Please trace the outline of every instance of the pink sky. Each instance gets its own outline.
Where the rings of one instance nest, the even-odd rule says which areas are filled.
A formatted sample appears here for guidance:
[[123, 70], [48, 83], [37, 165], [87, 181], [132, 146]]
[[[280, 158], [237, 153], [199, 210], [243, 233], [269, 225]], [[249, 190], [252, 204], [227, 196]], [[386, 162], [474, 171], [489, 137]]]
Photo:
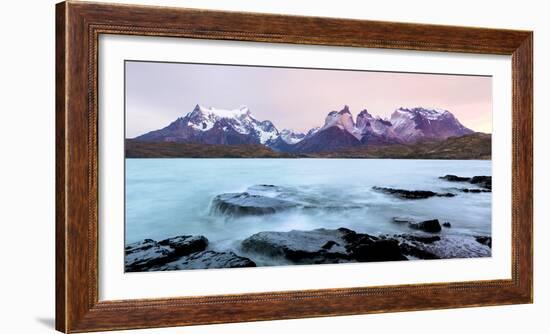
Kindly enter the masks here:
[[328, 112], [341, 109], [344, 105], [348, 105], [354, 117], [365, 108], [372, 114], [387, 118], [398, 107], [435, 107], [449, 110], [466, 126], [476, 131], [490, 133], [492, 129], [492, 77], [479, 76], [326, 70], [240, 66], [140, 62], [126, 62], [126, 125], [127, 137], [131, 138], [149, 131], [158, 129], [193, 110], [196, 104], [225, 109], [233, 109], [246, 104], [257, 119], [272, 121], [278, 129], [288, 128], [299, 131], [306, 131], [313, 127], [322, 125]]

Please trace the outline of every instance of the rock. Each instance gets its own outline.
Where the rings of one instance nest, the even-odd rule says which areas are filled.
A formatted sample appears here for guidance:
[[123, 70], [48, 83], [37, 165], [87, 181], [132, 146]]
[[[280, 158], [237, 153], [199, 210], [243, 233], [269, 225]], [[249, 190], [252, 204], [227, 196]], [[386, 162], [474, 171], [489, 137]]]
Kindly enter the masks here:
[[330, 240], [331, 241], [327, 241], [327, 243], [321, 247], [322, 249], [329, 250], [334, 246], [340, 246], [337, 242]]
[[481, 244], [488, 246], [490, 248], [492, 248], [492, 237], [486, 236], [474, 236], [475, 240]]
[[351, 256], [359, 262], [367, 262], [390, 261], [402, 261], [407, 259], [402, 253], [397, 240], [389, 239], [382, 239], [371, 242], [362, 243], [350, 248]]
[[483, 193], [490, 192], [492, 191], [487, 189], [471, 188], [457, 188], [457, 190], [466, 193]]
[[346, 248], [353, 260], [360, 262], [396, 261], [407, 260], [407, 258], [400, 252], [398, 240], [383, 238], [379, 238], [366, 234], [361, 234], [351, 230], [343, 228], [337, 230], [343, 233], [343, 238], [347, 243]]
[[441, 230], [441, 226], [438, 219], [431, 219], [433, 220], [428, 220], [417, 223], [409, 223], [409, 227], [427, 232], [433, 233], [440, 232]]
[[400, 251], [397, 240], [382, 239], [366, 234], [360, 234], [348, 229], [341, 228], [336, 230], [324, 229], [317, 229], [309, 231], [301, 231], [295, 230], [288, 232], [261, 232], [253, 235], [242, 242], [243, 250], [266, 256], [283, 258], [293, 263], [306, 264], [385, 261], [408, 260]]
[[395, 223], [399, 224], [403, 224], [407, 223], [407, 224], [414, 221], [413, 219], [407, 218], [397, 217], [393, 217], [392, 221]]
[[203, 236], [180, 236], [172, 238], [166, 239], [158, 242], [159, 245], [163, 246], [167, 246], [171, 247], [174, 251], [174, 256], [182, 256], [190, 254], [196, 252], [204, 250], [208, 245], [208, 240]]
[[390, 237], [398, 241], [402, 253], [412, 259], [439, 259], [462, 258], [475, 258], [491, 256], [491, 248], [481, 244], [468, 235], [454, 235], [444, 234], [440, 236], [427, 236], [420, 234], [404, 234], [400, 235], [394, 235]]
[[451, 223], [449, 222], [444, 222], [442, 225], [442, 226], [447, 228], [451, 228]]
[[167, 271], [174, 270], [197, 269], [228, 268], [256, 267], [256, 263], [248, 258], [239, 256], [230, 251], [224, 252], [218, 252], [210, 250], [205, 250], [207, 251], [196, 252], [178, 259], [169, 263], [154, 268], [150, 271]]
[[380, 187], [375, 186], [373, 189], [380, 192], [393, 195], [399, 198], [406, 199], [424, 199], [432, 197], [453, 197], [456, 195], [452, 193], [438, 193], [430, 191], [422, 190], [409, 190]]
[[438, 178], [443, 179], [452, 182], [465, 182], [470, 180], [470, 178], [468, 177], [461, 177], [454, 175], [446, 175]]
[[[400, 224], [407, 224], [410, 228], [424, 231], [433, 233], [441, 231], [441, 226], [438, 219], [434, 219], [418, 222], [411, 218], [405, 218], [393, 217], [393, 222]], [[451, 227], [450, 223], [447, 222], [443, 224], [446, 227]]]
[[492, 188], [492, 177], [490, 176], [475, 176], [471, 178], [469, 182], [472, 184], [478, 185], [479, 186], [483, 188], [491, 190]]
[[424, 259], [422, 260], [431, 259], [439, 259], [440, 257], [430, 252], [420, 248], [407, 243], [401, 243], [399, 246], [402, 253], [409, 256], [412, 256], [418, 259]]
[[184, 235], [157, 242], [151, 239], [145, 239], [139, 242], [133, 243], [125, 247], [125, 269], [127, 272], [146, 271], [155, 266], [159, 266], [185, 255], [204, 250], [208, 244], [208, 240], [202, 236], [196, 236]]
[[396, 235], [393, 237], [400, 238], [411, 241], [420, 242], [425, 244], [429, 244], [442, 239], [438, 236], [424, 236], [416, 235], [405, 234], [401, 235]]
[[419, 249], [432, 253], [438, 257], [443, 259], [460, 258], [472, 258], [487, 257], [491, 256], [491, 248], [476, 241], [472, 236], [466, 235], [454, 235], [445, 234], [441, 236], [441, 240], [430, 244], [414, 243]]
[[241, 193], [232, 193], [222, 194], [215, 197], [212, 202], [211, 209], [211, 213], [221, 214], [229, 216], [263, 215], [276, 213], [277, 212], [297, 207], [298, 205], [292, 202], [276, 198], [258, 195], [254, 195], [247, 192]]
[[345, 246], [346, 242], [343, 238], [343, 233], [337, 230], [317, 229], [316, 230], [304, 231], [293, 230], [288, 232], [260, 232], [253, 235], [243, 241], [241, 245], [243, 249], [248, 252], [252, 252], [271, 257], [282, 257], [289, 261], [296, 263], [330, 263], [349, 262], [349, 256]]
[[165, 263], [165, 259], [169, 258], [173, 254], [173, 250], [171, 247], [158, 245], [156, 241], [149, 239], [145, 239], [145, 240], [131, 244], [125, 247], [125, 269], [127, 272], [142, 271], [155, 265]]
[[[453, 182], [468, 182], [490, 191], [492, 190], [492, 176], [481, 176], [465, 177], [461, 177], [454, 175], [446, 175], [438, 178]], [[473, 192], [472, 189], [468, 189], [465, 191], [466, 188], [460, 190], [466, 192]]]

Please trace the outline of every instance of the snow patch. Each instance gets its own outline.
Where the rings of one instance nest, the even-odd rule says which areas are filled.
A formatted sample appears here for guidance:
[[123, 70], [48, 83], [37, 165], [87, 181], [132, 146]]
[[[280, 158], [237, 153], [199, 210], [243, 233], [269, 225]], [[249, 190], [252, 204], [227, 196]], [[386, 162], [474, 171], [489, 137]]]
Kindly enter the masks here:
[[249, 113], [249, 109], [248, 107], [244, 105], [240, 107], [237, 109], [220, 109], [212, 107], [207, 107], [200, 105], [198, 105], [200, 111], [204, 114], [213, 114], [221, 118], [231, 118], [240, 117]]

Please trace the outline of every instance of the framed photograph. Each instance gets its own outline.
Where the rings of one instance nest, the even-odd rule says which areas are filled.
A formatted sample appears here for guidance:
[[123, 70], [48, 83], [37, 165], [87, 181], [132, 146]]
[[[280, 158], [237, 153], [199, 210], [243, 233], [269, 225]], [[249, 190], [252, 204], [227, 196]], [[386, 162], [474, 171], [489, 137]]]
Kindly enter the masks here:
[[111, 330], [509, 304], [532, 303], [532, 31], [523, 31], [228, 12], [67, 1], [57, 5], [56, 30], [56, 186], [56, 329], [65, 332]]

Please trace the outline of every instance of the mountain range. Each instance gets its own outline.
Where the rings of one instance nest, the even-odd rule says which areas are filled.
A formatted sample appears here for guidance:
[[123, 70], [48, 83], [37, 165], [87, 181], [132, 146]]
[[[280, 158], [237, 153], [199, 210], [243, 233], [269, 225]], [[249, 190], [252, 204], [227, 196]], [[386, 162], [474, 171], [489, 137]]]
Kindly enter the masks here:
[[348, 106], [344, 106], [341, 110], [329, 112], [322, 126], [313, 128], [304, 134], [287, 129], [280, 130], [269, 120], [260, 121], [254, 117], [247, 106], [232, 110], [219, 109], [197, 105], [192, 111], [161, 129], [149, 132], [133, 139], [140, 142], [167, 142], [193, 144], [224, 145], [263, 145], [277, 152], [298, 154], [303, 153], [325, 153], [369, 146], [405, 145], [426, 141], [436, 141], [473, 134], [472, 130], [467, 128], [449, 111], [441, 109], [417, 107], [413, 108], [398, 108], [386, 119], [372, 115], [365, 109], [359, 112], [354, 120]]

